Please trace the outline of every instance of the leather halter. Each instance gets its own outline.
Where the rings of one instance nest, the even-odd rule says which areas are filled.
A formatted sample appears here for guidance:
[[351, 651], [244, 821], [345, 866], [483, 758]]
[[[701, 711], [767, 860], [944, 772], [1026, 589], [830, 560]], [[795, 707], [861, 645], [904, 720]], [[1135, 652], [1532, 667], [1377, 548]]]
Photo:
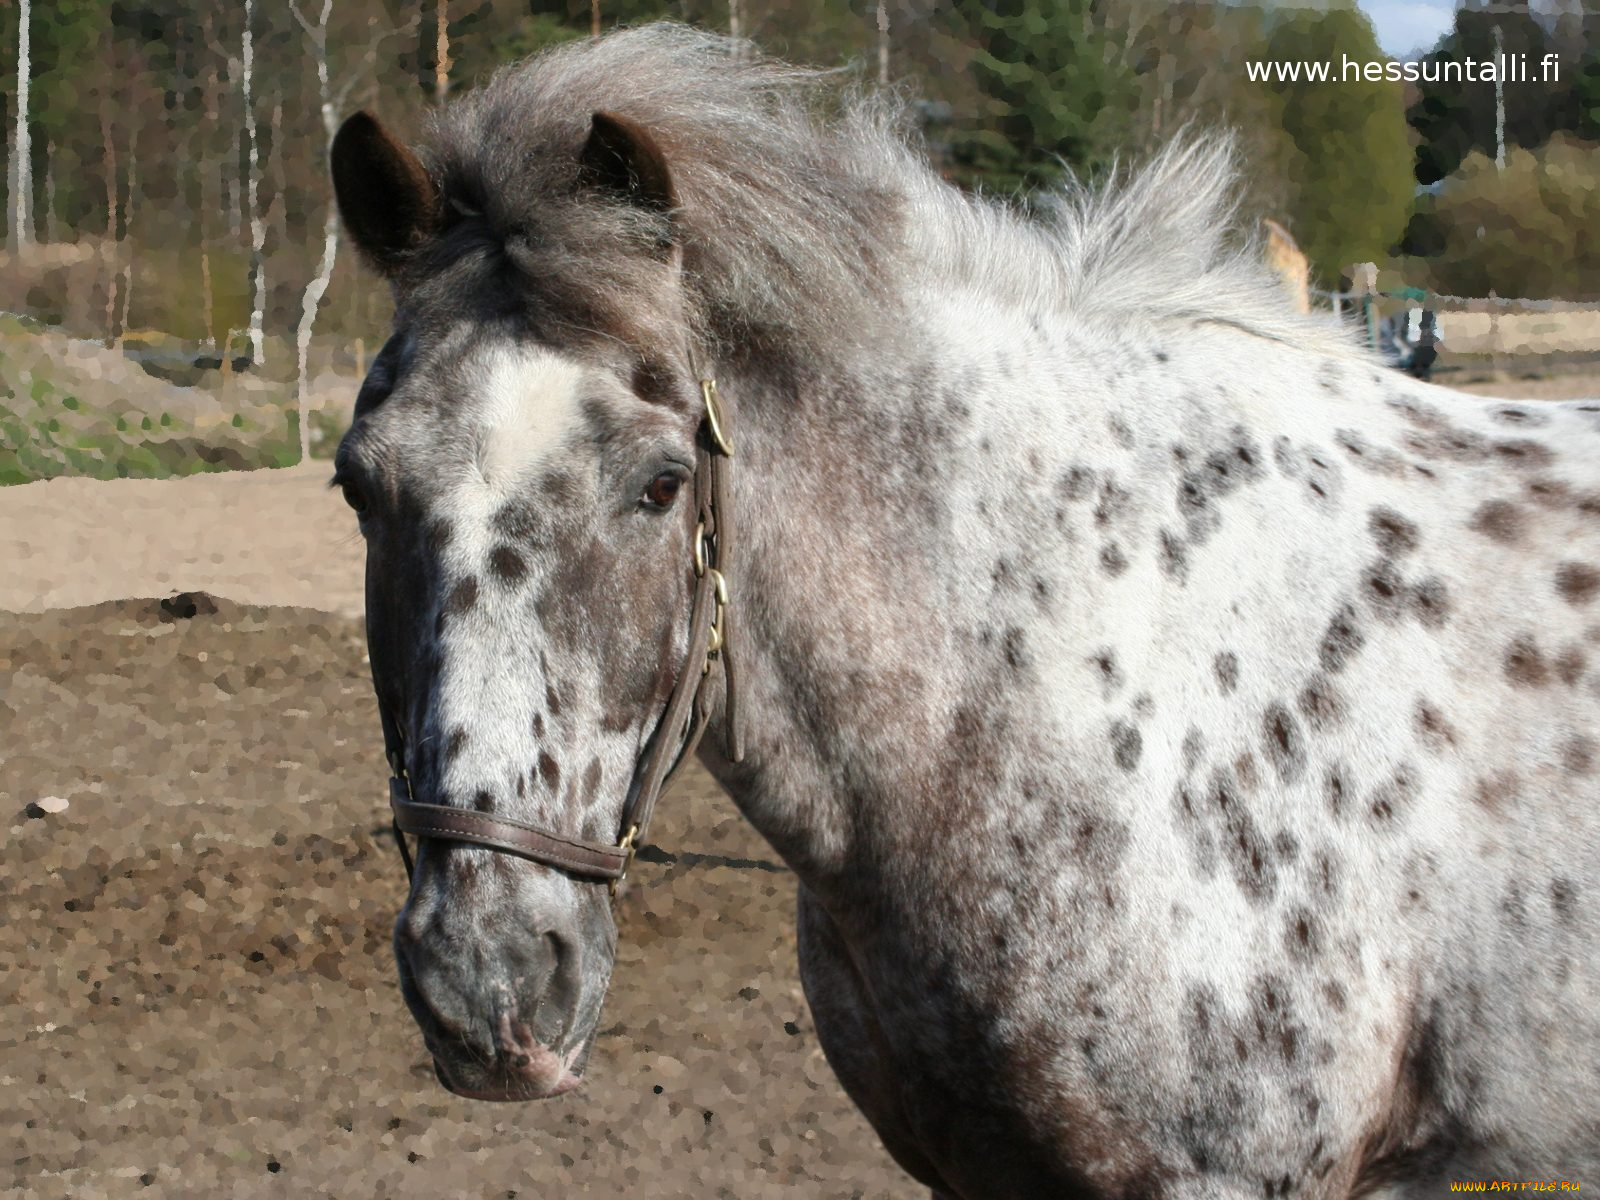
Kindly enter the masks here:
[[379, 702], [391, 775], [389, 786], [394, 835], [410, 880], [415, 868], [404, 834], [474, 844], [561, 869], [575, 876], [608, 880], [614, 895], [647, 831], [657, 799], [698, 744], [709, 723], [712, 703], [707, 685], [713, 664], [720, 663], [723, 671], [727, 752], [731, 761], [742, 761], [743, 748], [738, 719], [737, 657], [728, 620], [729, 596], [723, 569], [729, 560], [732, 542], [727, 489], [728, 463], [733, 454], [713, 379], [705, 378], [700, 383], [705, 410], [697, 435], [694, 487], [698, 512], [693, 565], [696, 578], [689, 620], [689, 643], [686, 658], [647, 751], [637, 767], [634, 786], [614, 844], [590, 841], [521, 821], [447, 806], [412, 801], [401, 729], [380, 698]]

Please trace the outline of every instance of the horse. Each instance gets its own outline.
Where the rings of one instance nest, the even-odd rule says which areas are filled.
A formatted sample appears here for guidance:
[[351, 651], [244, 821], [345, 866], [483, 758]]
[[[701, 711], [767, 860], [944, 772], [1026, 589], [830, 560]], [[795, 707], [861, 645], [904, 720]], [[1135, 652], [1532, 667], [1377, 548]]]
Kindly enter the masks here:
[[827, 1061], [897, 1163], [940, 1198], [1422, 1196], [1454, 1180], [1587, 1181], [1600, 1170], [1600, 673], [1600, 405], [1481, 401], [1385, 371], [1332, 316], [1297, 313], [1231, 217], [1237, 169], [1224, 135], [1193, 133], [1095, 189], [1069, 184], [1023, 210], [955, 191], [930, 168], [895, 101], [670, 24], [567, 45], [508, 69], [439, 113], [420, 151], [359, 112], [338, 133], [330, 164], [344, 228], [396, 297], [394, 332], [363, 382], [335, 474], [366, 538], [369, 655], [390, 751], [397, 827], [419, 836], [414, 878], [394, 933], [402, 988], [446, 1088], [481, 1099], [541, 1099], [579, 1086], [615, 956], [611, 900], [668, 765], [707, 727], [695, 753], [797, 877], [799, 969]]

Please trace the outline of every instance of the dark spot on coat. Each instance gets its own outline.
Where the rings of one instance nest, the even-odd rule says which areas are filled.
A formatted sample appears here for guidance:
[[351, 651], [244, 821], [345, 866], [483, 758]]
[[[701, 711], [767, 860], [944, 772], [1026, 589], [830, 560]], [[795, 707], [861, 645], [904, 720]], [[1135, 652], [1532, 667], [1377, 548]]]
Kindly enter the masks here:
[[1421, 624], [1429, 628], [1436, 629], [1443, 627], [1447, 622], [1451, 607], [1448, 591], [1442, 579], [1435, 576], [1419, 582], [1410, 589], [1411, 610]]
[[1321, 951], [1322, 936], [1319, 920], [1310, 909], [1302, 907], [1291, 910], [1286, 921], [1285, 944], [1291, 957], [1304, 962], [1315, 958]]
[[585, 797], [593, 797], [598, 794], [603, 775], [603, 769], [600, 760], [593, 757], [585, 770], [583, 778], [583, 789]]
[[1436, 754], [1456, 747], [1459, 743], [1458, 733], [1440, 710], [1424, 699], [1419, 699], [1414, 716], [1414, 723], [1419, 737], [1425, 746]]
[[1318, 732], [1329, 732], [1343, 720], [1345, 706], [1343, 698], [1332, 682], [1326, 675], [1319, 673], [1312, 677], [1301, 691], [1298, 698], [1298, 708], [1312, 729]]
[[1567, 687], [1576, 687], [1581, 680], [1587, 665], [1587, 658], [1581, 647], [1575, 643], [1565, 646], [1556, 657], [1554, 663], [1557, 676]]
[[1121, 720], [1112, 722], [1110, 734], [1114, 760], [1123, 771], [1132, 771], [1136, 766], [1142, 753], [1142, 736], [1137, 728]]
[[1489, 538], [1503, 544], [1513, 544], [1522, 537], [1524, 529], [1524, 513], [1519, 507], [1506, 500], [1490, 500], [1479, 506], [1474, 513], [1470, 523], [1471, 528]]
[[1495, 457], [1518, 468], [1540, 468], [1550, 465], [1555, 457], [1550, 448], [1542, 443], [1529, 439], [1517, 439], [1493, 443], [1492, 450]]
[[1385, 621], [1392, 622], [1399, 620], [1403, 613], [1403, 607], [1408, 598], [1404, 582], [1392, 561], [1388, 559], [1382, 559], [1367, 568], [1362, 577], [1363, 594], [1377, 615]]
[[1277, 872], [1267, 841], [1244, 803], [1236, 776], [1231, 769], [1223, 767], [1213, 773], [1208, 793], [1211, 810], [1220, 818], [1222, 826], [1221, 846], [1237, 885], [1252, 903], [1263, 904], [1270, 900], [1276, 890]]
[[1506, 770], [1490, 777], [1478, 779], [1472, 793], [1473, 802], [1494, 816], [1504, 817], [1509, 806], [1517, 797], [1520, 785], [1515, 773]]
[[1536, 503], [1545, 508], [1559, 508], [1569, 506], [1572, 502], [1572, 487], [1565, 482], [1544, 477], [1537, 477], [1527, 481], [1525, 489], [1530, 498]]
[[1523, 634], [1513, 639], [1507, 649], [1504, 659], [1504, 670], [1508, 679], [1517, 686], [1533, 688], [1546, 686], [1549, 681], [1550, 671], [1537, 644], [1531, 635]]
[[542, 739], [545, 735], [545, 724], [542, 714], [535, 712], [532, 717], [531, 724], [532, 732], [535, 738]]
[[495, 807], [493, 797], [489, 791], [480, 790], [475, 793], [473, 803], [474, 809], [481, 813], [492, 813]]
[[1335, 443], [1346, 452], [1357, 466], [1377, 474], [1396, 475], [1403, 472], [1404, 462], [1396, 452], [1372, 444], [1358, 431], [1350, 429], [1339, 429], [1334, 434]]
[[1113, 416], [1108, 419], [1108, 426], [1113, 437], [1124, 449], [1132, 449], [1135, 443], [1133, 432], [1127, 424], [1119, 417]]
[[521, 555], [514, 549], [508, 546], [500, 546], [491, 552], [489, 562], [491, 574], [505, 584], [514, 585], [520, 582], [527, 575], [527, 567]]
[[445, 744], [444, 758], [446, 763], [453, 762], [460, 754], [470, 739], [467, 730], [463, 727], [456, 727], [449, 736]]
[[1561, 750], [1561, 759], [1563, 768], [1570, 773], [1583, 776], [1594, 774], [1597, 756], [1597, 747], [1595, 739], [1582, 735], [1575, 735], [1565, 742]]
[[1306, 763], [1304, 740], [1297, 721], [1286, 706], [1275, 702], [1266, 709], [1263, 719], [1264, 746], [1280, 777], [1288, 783], [1298, 779]]
[[538, 769], [540, 777], [551, 793], [555, 793], [559, 789], [560, 777], [559, 766], [555, 759], [547, 752], [541, 750], [538, 760]]
[[1401, 764], [1390, 779], [1376, 787], [1369, 798], [1369, 813], [1374, 823], [1381, 827], [1393, 822], [1402, 820], [1419, 790], [1419, 781], [1413, 768], [1406, 764]]
[[1130, 494], [1112, 479], [1108, 478], [1102, 486], [1097, 504], [1093, 514], [1096, 524], [1102, 527], [1106, 527], [1114, 523], [1126, 514], [1130, 500]]
[[553, 686], [547, 683], [546, 700], [546, 706], [552, 717], [559, 716], [562, 710], [560, 700]]
[[1508, 425], [1526, 427], [1538, 427], [1547, 424], [1548, 416], [1525, 408], [1513, 406], [1505, 406], [1494, 409], [1491, 415], [1497, 422]]
[[1369, 527], [1383, 554], [1389, 558], [1399, 557], [1416, 550], [1420, 543], [1420, 537], [1416, 526], [1409, 520], [1391, 508], [1379, 506], [1372, 509], [1369, 514]]
[[1231, 694], [1236, 690], [1239, 676], [1239, 665], [1237, 657], [1233, 652], [1224, 651], [1217, 654], [1213, 660], [1213, 667], [1220, 689], [1225, 696]]
[[1186, 581], [1188, 566], [1186, 545], [1183, 539], [1164, 527], [1161, 532], [1159, 540], [1160, 545], [1158, 557], [1160, 567], [1163, 573], [1181, 582]]
[[429, 524], [425, 538], [425, 544], [430, 556], [437, 558], [443, 553], [452, 540], [454, 531], [451, 523], [444, 519], [437, 519]]
[[1500, 910], [1509, 924], [1519, 927], [1526, 925], [1526, 902], [1521, 885], [1513, 880], [1508, 886], [1500, 905]]
[[1600, 591], [1600, 570], [1588, 563], [1571, 561], [1560, 563], [1554, 575], [1557, 591], [1566, 602], [1575, 606], [1589, 604]]
[[1185, 736], [1181, 748], [1181, 756], [1183, 769], [1186, 773], [1191, 771], [1198, 765], [1204, 746], [1204, 739], [1200, 730], [1195, 727], [1190, 727]]
[[1117, 543], [1111, 542], [1102, 547], [1099, 557], [1102, 568], [1110, 575], [1114, 577], [1123, 573], [1128, 565], [1128, 561], [1123, 551]]
[[1324, 789], [1330, 812], [1335, 819], [1342, 818], [1354, 793], [1354, 784], [1348, 768], [1343, 763], [1335, 763], [1328, 769]]
[[525, 544], [538, 538], [548, 530], [548, 521], [543, 509], [526, 501], [514, 501], [498, 509], [491, 518], [490, 525], [494, 532], [507, 539]]
[[1551, 906], [1561, 923], [1569, 926], [1575, 923], [1577, 911], [1575, 886], [1571, 880], [1563, 877], [1558, 877], [1552, 880], [1550, 887]]
[[468, 576], [455, 584], [448, 596], [443, 611], [444, 615], [453, 617], [469, 611], [477, 601], [479, 585], [476, 576]]
[[1104, 692], [1108, 694], [1120, 687], [1123, 681], [1117, 666], [1114, 653], [1109, 646], [1096, 652], [1089, 660], [1099, 676]]
[[1011, 625], [1005, 631], [1002, 641], [1002, 650], [1007, 665], [1014, 670], [1021, 670], [1031, 665], [1031, 658], [1026, 648], [1024, 632], [1019, 628]]
[[1081, 465], [1070, 468], [1060, 479], [1057, 484], [1057, 491], [1063, 499], [1074, 502], [1086, 498], [1094, 486], [1095, 472]]
[[1360, 652], [1365, 642], [1365, 635], [1361, 630], [1355, 610], [1347, 604], [1340, 607], [1331, 619], [1319, 649], [1319, 659], [1324, 669], [1334, 673], [1341, 671]]

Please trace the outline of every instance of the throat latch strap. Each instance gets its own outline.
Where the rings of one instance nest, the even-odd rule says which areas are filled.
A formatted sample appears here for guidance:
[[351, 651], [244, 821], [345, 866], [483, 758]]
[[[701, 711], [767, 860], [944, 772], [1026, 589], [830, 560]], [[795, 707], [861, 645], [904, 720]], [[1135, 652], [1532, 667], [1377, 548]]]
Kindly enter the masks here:
[[698, 511], [694, 550], [695, 578], [686, 658], [637, 775], [637, 786], [622, 819], [619, 840], [609, 845], [576, 838], [516, 820], [453, 807], [418, 803], [412, 800], [401, 728], [379, 698], [391, 775], [390, 794], [394, 833], [409, 879], [415, 870], [405, 834], [475, 844], [558, 868], [577, 876], [609, 880], [614, 895], [649, 827], [657, 799], [695, 749], [710, 720], [713, 702], [708, 685], [715, 665], [721, 664], [728, 758], [736, 762], [744, 759], [738, 707], [738, 665], [726, 575], [732, 541], [726, 467], [733, 454], [725, 411], [721, 407], [713, 379], [700, 383], [706, 411], [698, 433], [695, 491]]

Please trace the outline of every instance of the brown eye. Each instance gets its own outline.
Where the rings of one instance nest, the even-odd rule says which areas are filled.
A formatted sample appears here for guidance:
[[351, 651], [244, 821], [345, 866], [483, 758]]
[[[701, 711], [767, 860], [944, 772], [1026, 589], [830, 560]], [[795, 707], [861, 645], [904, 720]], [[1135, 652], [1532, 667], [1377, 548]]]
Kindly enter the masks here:
[[354, 484], [346, 482], [341, 484], [341, 491], [346, 502], [358, 515], [364, 513], [367, 508], [367, 502], [365, 496]]
[[683, 483], [682, 477], [672, 472], [664, 472], [654, 477], [644, 491], [643, 500], [647, 505], [659, 509], [669, 508], [677, 499]]

